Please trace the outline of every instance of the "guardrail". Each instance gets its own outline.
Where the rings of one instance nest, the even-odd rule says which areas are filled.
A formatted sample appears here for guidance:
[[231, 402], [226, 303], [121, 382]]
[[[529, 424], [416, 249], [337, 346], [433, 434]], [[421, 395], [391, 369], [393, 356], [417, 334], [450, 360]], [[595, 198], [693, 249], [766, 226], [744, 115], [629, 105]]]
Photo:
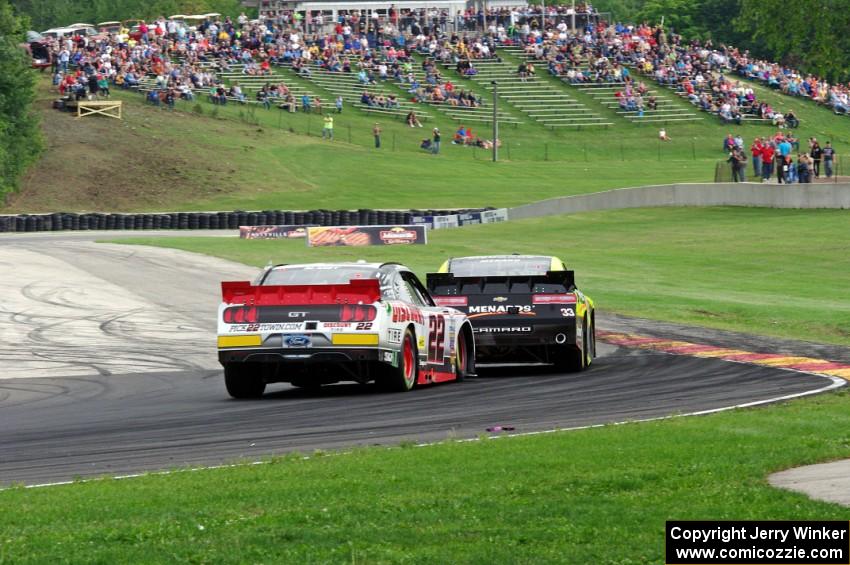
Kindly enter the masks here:
[[752, 183], [718, 183], [714, 184], [676, 184], [626, 188], [594, 193], [554, 198], [508, 209], [509, 220], [601, 210], [667, 206], [741, 206], [774, 208], [829, 209], [850, 209], [850, 183], [806, 184], [785, 185]]

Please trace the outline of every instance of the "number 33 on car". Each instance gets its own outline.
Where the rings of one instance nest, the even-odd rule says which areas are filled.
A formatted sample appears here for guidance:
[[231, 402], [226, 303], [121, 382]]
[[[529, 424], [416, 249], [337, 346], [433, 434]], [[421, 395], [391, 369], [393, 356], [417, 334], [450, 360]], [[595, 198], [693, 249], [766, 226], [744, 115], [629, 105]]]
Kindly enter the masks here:
[[418, 385], [461, 379], [474, 373], [475, 352], [471, 325], [465, 314], [450, 307], [437, 306], [429, 293], [412, 271], [398, 263], [351, 263], [282, 265], [266, 268], [254, 282], [223, 282], [218, 321], [218, 356], [224, 368], [226, 389], [234, 398], [255, 398], [262, 395], [267, 383], [288, 382], [297, 387], [314, 388], [341, 381], [374, 382], [386, 390], [407, 391]]

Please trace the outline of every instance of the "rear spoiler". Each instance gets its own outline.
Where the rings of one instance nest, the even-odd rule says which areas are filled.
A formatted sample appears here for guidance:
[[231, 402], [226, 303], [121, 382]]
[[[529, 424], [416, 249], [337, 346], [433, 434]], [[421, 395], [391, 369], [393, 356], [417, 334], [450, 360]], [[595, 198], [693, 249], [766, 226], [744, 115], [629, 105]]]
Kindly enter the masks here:
[[483, 289], [483, 284], [492, 282], [515, 283], [544, 284], [562, 284], [570, 291], [575, 290], [574, 271], [568, 270], [561, 271], [547, 271], [545, 275], [477, 276], [463, 277], [457, 277], [450, 273], [430, 273], [425, 277], [428, 290], [433, 293], [438, 286], [447, 286], [462, 283], [479, 283]]
[[228, 304], [279, 305], [322, 305], [345, 304], [371, 304], [381, 299], [379, 281], [375, 279], [353, 279], [348, 284], [306, 285], [278, 285], [256, 286], [247, 281], [226, 281], [221, 283], [223, 301]]

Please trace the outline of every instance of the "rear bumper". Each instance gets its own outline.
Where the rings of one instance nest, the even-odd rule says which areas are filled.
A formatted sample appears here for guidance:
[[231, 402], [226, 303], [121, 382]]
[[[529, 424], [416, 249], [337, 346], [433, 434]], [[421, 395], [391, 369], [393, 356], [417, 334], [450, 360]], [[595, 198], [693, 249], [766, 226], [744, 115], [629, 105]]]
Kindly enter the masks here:
[[577, 335], [575, 322], [541, 323], [537, 321], [520, 319], [515, 323], [507, 323], [501, 322], [494, 324], [473, 323], [473, 331], [477, 347], [523, 348], [528, 347], [577, 345]]
[[377, 348], [246, 348], [242, 349], [219, 349], [218, 354], [219, 361], [222, 365], [241, 362], [279, 364], [334, 364], [370, 361], [382, 361], [389, 362], [393, 353], [389, 350]]

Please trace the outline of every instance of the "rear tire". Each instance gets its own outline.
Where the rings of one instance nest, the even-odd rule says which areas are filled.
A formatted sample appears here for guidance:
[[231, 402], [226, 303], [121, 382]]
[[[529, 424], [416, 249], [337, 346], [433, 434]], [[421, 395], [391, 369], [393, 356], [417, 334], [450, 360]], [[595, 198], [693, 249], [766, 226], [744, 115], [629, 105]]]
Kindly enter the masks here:
[[588, 353], [586, 365], [589, 367], [593, 360], [597, 355], [596, 348], [595, 323], [595, 315], [591, 314], [591, 319], [588, 348]]
[[235, 364], [231, 363], [224, 366], [224, 375], [226, 388], [231, 397], [238, 399], [255, 399], [260, 398], [265, 390], [266, 384], [262, 377], [262, 373], [259, 367], [252, 364], [244, 363]]
[[395, 392], [405, 392], [411, 390], [415, 385], [418, 379], [418, 352], [413, 332], [408, 327], [402, 341], [398, 367], [387, 367], [387, 372], [381, 383], [383, 388], [388, 391]]
[[470, 369], [469, 345], [467, 341], [467, 331], [463, 330], [459, 335], [456, 349], [455, 368], [456, 381], [462, 381], [471, 373]]

